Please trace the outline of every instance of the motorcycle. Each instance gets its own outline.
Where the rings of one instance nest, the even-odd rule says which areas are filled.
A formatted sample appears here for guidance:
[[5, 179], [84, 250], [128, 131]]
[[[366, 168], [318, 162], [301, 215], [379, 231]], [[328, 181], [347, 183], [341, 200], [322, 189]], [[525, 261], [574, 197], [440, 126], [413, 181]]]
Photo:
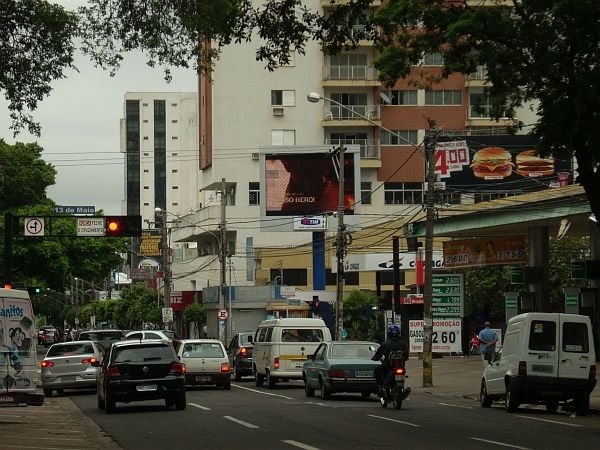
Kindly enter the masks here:
[[470, 342], [470, 354], [472, 355], [476, 355], [480, 353], [480, 341], [479, 336], [475, 334], [472, 338]]
[[382, 408], [386, 408], [390, 404], [395, 409], [400, 409], [403, 401], [407, 397], [410, 392], [410, 388], [405, 388], [406, 369], [405, 368], [405, 360], [402, 352], [391, 352], [389, 358], [391, 367], [387, 374], [384, 375], [383, 380], [383, 385], [380, 390], [380, 400]]

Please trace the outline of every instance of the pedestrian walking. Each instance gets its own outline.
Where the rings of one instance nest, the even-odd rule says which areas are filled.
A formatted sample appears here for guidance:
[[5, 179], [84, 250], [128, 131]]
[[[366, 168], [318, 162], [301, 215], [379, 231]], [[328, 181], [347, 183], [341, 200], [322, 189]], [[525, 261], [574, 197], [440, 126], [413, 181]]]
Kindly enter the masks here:
[[485, 322], [484, 327], [480, 332], [478, 336], [480, 343], [480, 349], [484, 366], [485, 368], [493, 358], [495, 354], [496, 343], [498, 340], [497, 335], [495, 330], [491, 329], [490, 322]]

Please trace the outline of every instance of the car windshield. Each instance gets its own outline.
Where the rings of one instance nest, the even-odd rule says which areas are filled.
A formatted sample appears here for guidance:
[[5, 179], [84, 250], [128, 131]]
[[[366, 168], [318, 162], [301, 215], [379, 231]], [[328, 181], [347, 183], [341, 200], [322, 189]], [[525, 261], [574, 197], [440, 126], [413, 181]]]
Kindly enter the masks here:
[[361, 358], [370, 359], [375, 352], [378, 346], [374, 343], [359, 343], [355, 344], [333, 344], [331, 350], [331, 356], [335, 358]]
[[175, 338], [175, 332], [172, 330], [162, 330], [162, 331], [169, 339], [174, 340]]
[[156, 360], [173, 361], [173, 351], [171, 347], [166, 345], [155, 345], [153, 346], [138, 346], [119, 348], [116, 349], [116, 354], [114, 358], [115, 363], [137, 362], [158, 361]]
[[94, 347], [90, 344], [82, 343], [77, 344], [60, 344], [52, 346], [48, 352], [46, 356], [48, 357], [71, 356], [86, 354], [94, 354]]
[[185, 343], [183, 351], [183, 357], [190, 358], [223, 358], [224, 354], [223, 350], [220, 344], [216, 343]]

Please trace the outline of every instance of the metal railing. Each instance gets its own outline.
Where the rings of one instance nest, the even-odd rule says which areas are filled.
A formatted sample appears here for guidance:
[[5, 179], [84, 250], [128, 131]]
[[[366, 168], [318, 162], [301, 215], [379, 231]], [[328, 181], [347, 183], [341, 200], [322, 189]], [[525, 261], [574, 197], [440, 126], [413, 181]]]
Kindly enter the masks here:
[[337, 146], [342, 145], [360, 145], [360, 155], [361, 159], [380, 159], [380, 144], [379, 140], [375, 139], [326, 139], [325, 145], [332, 145]]
[[325, 120], [365, 120], [365, 117], [370, 120], [380, 120], [380, 105], [346, 105], [342, 106], [331, 103], [325, 113]]
[[325, 80], [376, 80], [375, 70], [366, 65], [329, 65], [325, 67]]

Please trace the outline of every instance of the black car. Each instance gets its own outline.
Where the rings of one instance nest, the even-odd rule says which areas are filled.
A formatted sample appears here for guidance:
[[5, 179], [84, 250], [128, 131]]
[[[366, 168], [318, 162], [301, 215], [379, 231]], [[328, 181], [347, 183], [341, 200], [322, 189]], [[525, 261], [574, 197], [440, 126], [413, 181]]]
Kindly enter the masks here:
[[227, 351], [232, 373], [232, 377], [236, 381], [240, 381], [243, 376], [253, 376], [253, 356], [253, 332], [241, 332], [235, 334], [227, 347]]
[[114, 329], [106, 329], [104, 330], [89, 330], [81, 331], [77, 340], [82, 341], [90, 340], [91, 341], [97, 341], [102, 348], [107, 351], [112, 343], [116, 341], [120, 341], [125, 339], [125, 334], [122, 330]]
[[126, 341], [114, 342], [105, 356], [101, 364], [101, 370], [97, 378], [97, 405], [99, 409], [105, 409], [109, 414], [115, 411], [116, 402], [128, 403], [134, 401], [164, 399], [167, 408], [174, 406], [178, 410], [184, 410], [186, 406], [185, 377], [186, 366], [178, 360], [172, 346], [168, 343], [156, 340], [146, 340], [144, 341]]

